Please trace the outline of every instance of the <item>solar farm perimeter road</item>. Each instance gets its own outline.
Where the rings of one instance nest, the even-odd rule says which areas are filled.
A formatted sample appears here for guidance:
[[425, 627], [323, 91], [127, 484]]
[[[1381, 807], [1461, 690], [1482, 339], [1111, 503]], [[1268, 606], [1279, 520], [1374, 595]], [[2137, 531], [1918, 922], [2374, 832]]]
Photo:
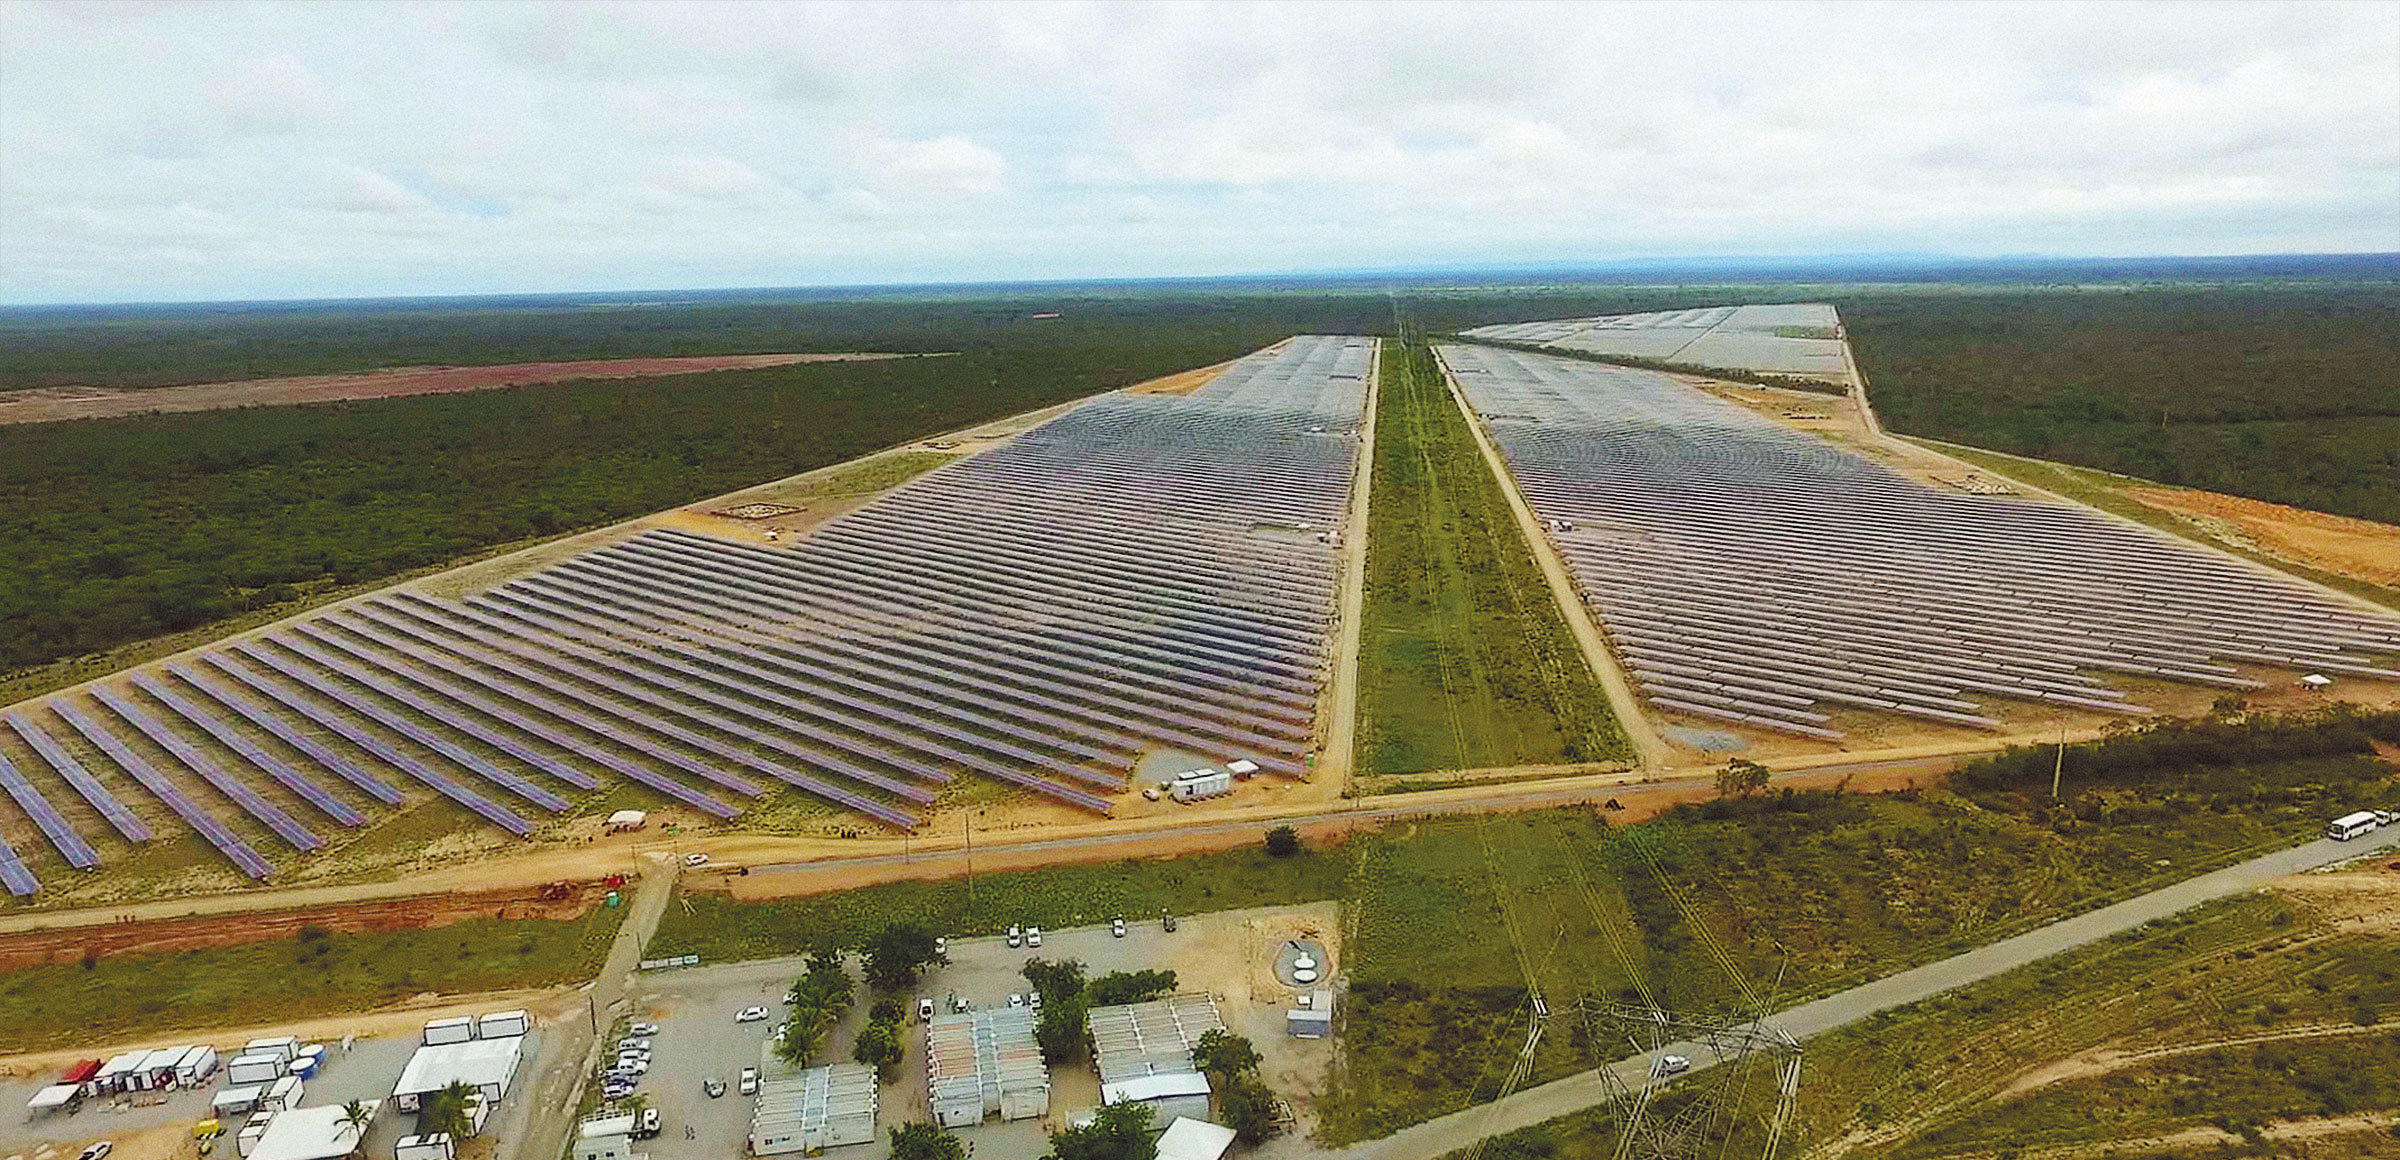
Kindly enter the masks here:
[[[2174, 915], [2205, 902], [2247, 893], [2274, 880], [2400, 845], [2400, 827], [2387, 827], [2346, 843], [2320, 839], [2202, 875], [1955, 956], [1879, 979], [1778, 1013], [1768, 1021], [1803, 1040], [1915, 1002], [1982, 981]], [[1274, 1141], [1254, 1154], [1269, 1159], [1329, 1154], [1348, 1160], [1424, 1160], [1474, 1145], [1478, 1140], [1528, 1127], [1602, 1103], [1608, 1094], [1596, 1071], [1587, 1071], [1348, 1148], [1324, 1151], [1294, 1138]], [[1651, 1056], [1638, 1056], [1608, 1066], [1628, 1089], [1644, 1083]], [[1716, 1063], [1700, 1043], [1667, 1044], [1660, 1052], [1686, 1055], [1695, 1071]]]

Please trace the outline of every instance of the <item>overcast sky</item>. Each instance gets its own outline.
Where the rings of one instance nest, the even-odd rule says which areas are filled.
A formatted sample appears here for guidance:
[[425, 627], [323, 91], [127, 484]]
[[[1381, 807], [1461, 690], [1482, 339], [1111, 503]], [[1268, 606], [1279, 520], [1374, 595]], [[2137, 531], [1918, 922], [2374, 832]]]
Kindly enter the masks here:
[[0, 302], [176, 300], [1186, 275], [1834, 253], [2121, 255], [2400, 251], [2400, 4], [1421, 5], [409, 4], [185, 5], [0, 1]]

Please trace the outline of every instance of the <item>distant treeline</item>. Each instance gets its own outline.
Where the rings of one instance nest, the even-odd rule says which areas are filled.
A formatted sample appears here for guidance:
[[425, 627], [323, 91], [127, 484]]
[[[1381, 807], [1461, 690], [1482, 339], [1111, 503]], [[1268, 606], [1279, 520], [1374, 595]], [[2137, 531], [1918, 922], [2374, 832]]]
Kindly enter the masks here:
[[2400, 523], [2400, 283], [2361, 285], [2176, 286], [2099, 290], [2002, 290], [1947, 294], [1837, 296], [1880, 416], [1895, 431], [2390, 523]]
[[2313, 712], [2225, 714], [2193, 719], [2155, 719], [2092, 743], [2067, 746], [2062, 759], [2055, 745], [2012, 746], [2003, 753], [1964, 764], [1950, 776], [1953, 786], [1966, 793], [2047, 793], [2055, 771], [2063, 773], [2062, 782], [2080, 790], [2098, 786], [2152, 787], [2187, 780], [2215, 780], [2213, 769], [2266, 765], [2299, 759], [2373, 754], [2373, 741], [2400, 742], [2400, 711], [2368, 711], [2344, 705]]

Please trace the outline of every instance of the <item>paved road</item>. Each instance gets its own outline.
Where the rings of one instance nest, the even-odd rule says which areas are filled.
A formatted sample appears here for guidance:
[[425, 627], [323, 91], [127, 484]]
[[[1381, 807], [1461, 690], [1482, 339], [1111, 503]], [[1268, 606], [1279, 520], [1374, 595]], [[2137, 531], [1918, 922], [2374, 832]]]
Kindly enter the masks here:
[[[1797, 1038], [1804, 1039], [2022, 967], [2173, 915], [2206, 902], [2250, 892], [2279, 878], [2400, 845], [2400, 827], [2387, 827], [2363, 838], [2341, 843], [2322, 839], [2180, 882], [2131, 899], [2059, 921], [2030, 932], [1788, 1009], [1769, 1020]], [[1598, 1071], [1588, 1071], [1518, 1093], [1505, 1100], [1445, 1116], [1381, 1139], [1329, 1152], [1296, 1140], [1279, 1140], [1257, 1153], [1262, 1159], [1332, 1154], [1346, 1160], [1424, 1160], [1473, 1145], [1478, 1139], [1519, 1129], [1593, 1106], [1607, 1097]], [[1609, 1066], [1630, 1087], [1643, 1083], [1648, 1057], [1634, 1057]], [[1714, 1063], [1699, 1044], [1671, 1044], [1662, 1051], [1689, 1057], [1696, 1070]]]
[[598, 1068], [600, 1044], [593, 1033], [608, 1030], [646, 947], [671, 899], [681, 866], [670, 857], [652, 856], [605, 964], [589, 988], [586, 1020], [564, 1020], [555, 1028], [556, 1042], [540, 1056], [536, 1073], [521, 1079], [517, 1091], [526, 1093], [534, 1110], [521, 1132], [502, 1138], [502, 1160], [551, 1160], [565, 1154], [583, 1084]]

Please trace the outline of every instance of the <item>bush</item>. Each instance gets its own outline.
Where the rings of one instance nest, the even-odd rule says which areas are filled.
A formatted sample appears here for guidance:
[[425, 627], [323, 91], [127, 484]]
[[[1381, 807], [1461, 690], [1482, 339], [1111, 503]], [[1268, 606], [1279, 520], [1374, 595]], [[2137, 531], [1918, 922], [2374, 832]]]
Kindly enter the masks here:
[[1265, 837], [1265, 848], [1269, 854], [1278, 857], [1287, 857], [1299, 852], [1302, 844], [1300, 835], [1294, 827], [1287, 825], [1277, 827], [1268, 831]]

